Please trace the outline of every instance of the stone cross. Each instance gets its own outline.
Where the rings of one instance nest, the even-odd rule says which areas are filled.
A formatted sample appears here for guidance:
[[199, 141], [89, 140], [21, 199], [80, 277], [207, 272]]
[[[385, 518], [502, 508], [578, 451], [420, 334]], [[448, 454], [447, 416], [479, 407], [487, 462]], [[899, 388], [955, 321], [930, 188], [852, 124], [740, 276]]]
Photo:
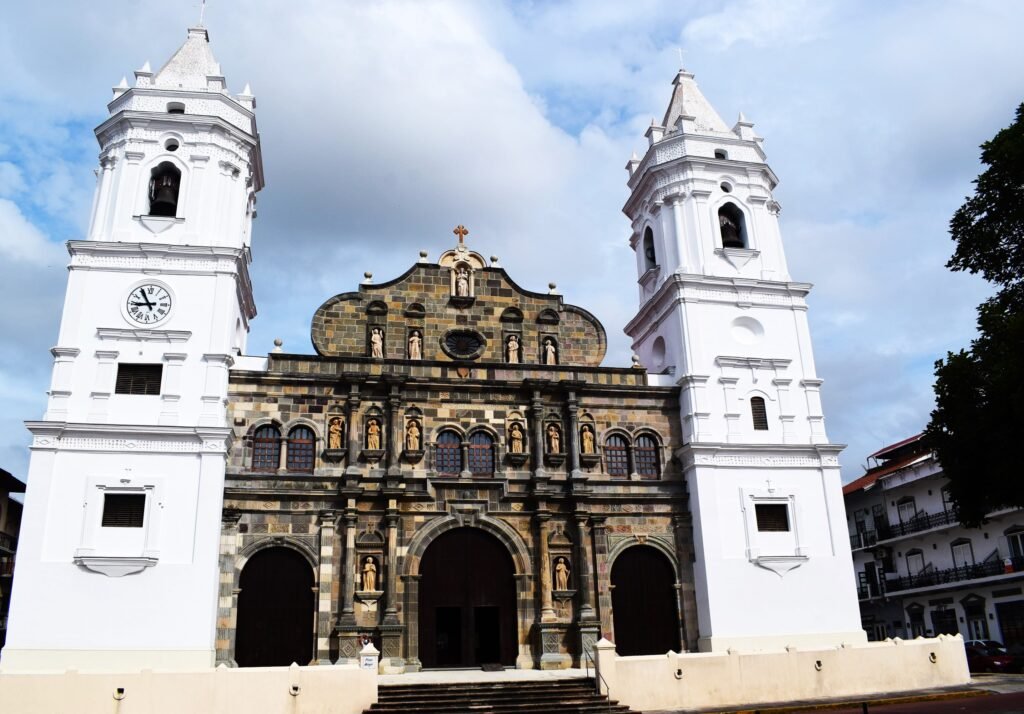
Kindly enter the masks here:
[[452, 232], [457, 235], [459, 239], [459, 245], [464, 245], [464, 237], [470, 232], [460, 223]]
[[767, 489], [770, 492], [774, 492], [775, 488], [773, 487], [771, 479], [767, 479], [766, 481]]

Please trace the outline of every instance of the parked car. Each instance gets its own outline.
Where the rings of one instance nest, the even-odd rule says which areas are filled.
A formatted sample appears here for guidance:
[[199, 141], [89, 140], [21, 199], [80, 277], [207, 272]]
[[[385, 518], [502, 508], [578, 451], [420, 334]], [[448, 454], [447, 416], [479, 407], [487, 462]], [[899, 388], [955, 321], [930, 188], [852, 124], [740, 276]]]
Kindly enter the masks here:
[[1001, 642], [992, 640], [965, 640], [965, 646], [981, 645], [999, 654], [1007, 654], [1007, 649]]
[[989, 641], [980, 641], [976, 640], [965, 643], [965, 647], [969, 669], [973, 673], [999, 673], [1017, 671], [1017, 662], [1015, 657], [1006, 653], [1006, 649], [998, 643], [993, 643], [996, 647], [985, 643]]

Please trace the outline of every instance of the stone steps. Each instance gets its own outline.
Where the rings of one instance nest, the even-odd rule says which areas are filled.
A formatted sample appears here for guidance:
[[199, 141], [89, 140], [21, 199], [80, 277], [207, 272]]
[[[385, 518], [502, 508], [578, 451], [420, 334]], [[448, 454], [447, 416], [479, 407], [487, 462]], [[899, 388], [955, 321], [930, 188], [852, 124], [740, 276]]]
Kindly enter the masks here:
[[404, 685], [381, 685], [378, 690], [378, 702], [363, 714], [412, 714], [418, 712], [425, 714], [560, 714], [627, 714], [630, 709], [595, 692], [593, 679], [514, 681]]

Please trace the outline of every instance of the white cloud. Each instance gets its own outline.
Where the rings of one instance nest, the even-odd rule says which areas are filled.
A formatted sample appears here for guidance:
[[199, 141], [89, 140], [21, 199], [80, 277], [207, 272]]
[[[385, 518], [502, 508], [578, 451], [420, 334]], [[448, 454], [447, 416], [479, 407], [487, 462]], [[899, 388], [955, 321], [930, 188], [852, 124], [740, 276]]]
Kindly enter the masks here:
[[727, 5], [719, 12], [699, 17], [688, 23], [683, 34], [686, 42], [721, 50], [726, 50], [739, 43], [748, 43], [761, 47], [800, 44], [818, 38], [821, 32], [821, 25], [831, 12], [830, 3], [823, 0], [789, 0], [783, 3], [776, 0], [739, 0]]
[[26, 187], [20, 168], [11, 162], [0, 162], [0, 197], [10, 197], [24, 191]]
[[18, 205], [8, 199], [0, 199], [0, 254], [10, 260], [38, 265], [48, 265], [62, 260], [64, 255], [62, 249], [50, 242], [44, 234], [23, 215]]

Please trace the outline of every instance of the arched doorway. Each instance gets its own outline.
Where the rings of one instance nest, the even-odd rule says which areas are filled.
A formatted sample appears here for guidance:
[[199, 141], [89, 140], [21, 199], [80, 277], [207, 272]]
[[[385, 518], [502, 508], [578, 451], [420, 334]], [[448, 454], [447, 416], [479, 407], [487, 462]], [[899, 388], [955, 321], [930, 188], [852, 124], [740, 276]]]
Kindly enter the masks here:
[[294, 662], [306, 666], [313, 656], [315, 603], [313, 570], [304, 557], [290, 548], [276, 547], [258, 551], [245, 565], [240, 578], [235, 653], [235, 661], [240, 667], [261, 666], [287, 666]]
[[615, 560], [611, 571], [613, 620], [616, 651], [620, 656], [663, 654], [670, 650], [680, 652], [679, 627], [674, 568], [666, 556], [651, 546], [633, 546], [622, 552]]
[[420, 562], [419, 607], [419, 653], [423, 667], [451, 667], [493, 664], [514, 665], [517, 651], [515, 570], [511, 554], [497, 538], [482, 530], [473, 528], [457, 528], [439, 535], [427, 548]]

